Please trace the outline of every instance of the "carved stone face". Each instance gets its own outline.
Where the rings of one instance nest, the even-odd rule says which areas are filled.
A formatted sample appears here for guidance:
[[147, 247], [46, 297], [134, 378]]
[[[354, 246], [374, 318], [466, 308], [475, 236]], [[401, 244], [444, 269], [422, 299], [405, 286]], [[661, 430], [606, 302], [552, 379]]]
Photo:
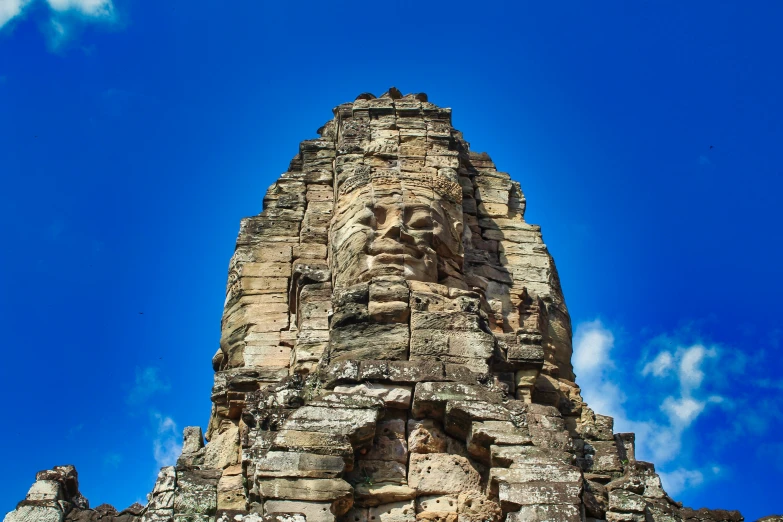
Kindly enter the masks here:
[[430, 188], [407, 184], [403, 181], [389, 182], [376, 181], [339, 196], [332, 223], [330, 240], [335, 287], [342, 287], [369, 280], [376, 276], [394, 275], [417, 281], [438, 282], [448, 272], [460, 271], [462, 266], [462, 206], [442, 196]]

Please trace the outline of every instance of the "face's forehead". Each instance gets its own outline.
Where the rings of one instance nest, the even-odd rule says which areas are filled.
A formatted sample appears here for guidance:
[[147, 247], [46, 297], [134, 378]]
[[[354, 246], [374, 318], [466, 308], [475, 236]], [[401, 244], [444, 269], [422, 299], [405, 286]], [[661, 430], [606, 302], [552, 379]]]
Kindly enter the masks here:
[[446, 217], [457, 222], [462, 222], [462, 210], [461, 205], [446, 198], [430, 188], [412, 184], [400, 183], [385, 183], [370, 183], [350, 192], [340, 195], [337, 202], [337, 214], [347, 211], [358, 206], [368, 207], [373, 206], [419, 208], [429, 208], [433, 214]]

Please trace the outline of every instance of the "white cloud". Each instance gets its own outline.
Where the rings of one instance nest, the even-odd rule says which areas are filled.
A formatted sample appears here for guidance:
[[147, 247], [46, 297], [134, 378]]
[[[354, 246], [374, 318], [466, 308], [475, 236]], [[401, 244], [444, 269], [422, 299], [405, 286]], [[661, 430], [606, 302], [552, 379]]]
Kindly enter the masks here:
[[[43, 25], [43, 31], [47, 38], [50, 49], [57, 50], [66, 42], [71, 39], [76, 29], [81, 25], [94, 22], [111, 23], [115, 21], [115, 12], [113, 0], [41, 0], [49, 6], [48, 20]], [[24, 15], [26, 8], [33, 4], [35, 0], [0, 0], [0, 30], [13, 19]]]
[[701, 366], [705, 358], [712, 358], [716, 356], [716, 350], [712, 348], [708, 350], [702, 344], [697, 344], [685, 349], [684, 349], [679, 357], [680, 361], [679, 365], [678, 374], [682, 388], [686, 393], [700, 387], [704, 378], [704, 373]]
[[[709, 404], [717, 402], [723, 398], [715, 396], [703, 400], [693, 395], [704, 380], [703, 362], [709, 357], [717, 357], [716, 351], [700, 345], [661, 351], [641, 369], [641, 376], [655, 376], [653, 384], [666, 385], [657, 397], [652, 386], [640, 388], [639, 378], [632, 372], [622, 369], [634, 366], [614, 361], [613, 354], [615, 335], [598, 320], [578, 324], [574, 336], [574, 367], [584, 400], [597, 413], [615, 417], [615, 432], [634, 432], [636, 436], [636, 455], [638, 459], [656, 462], [665, 472], [667, 463], [682, 462], [683, 439], [687, 436], [688, 430]], [[681, 468], [669, 472], [666, 483], [672, 495], [685, 487], [693, 487], [703, 482], [703, 472]], [[658, 380], [673, 377], [674, 390], [666, 383]], [[627, 412], [625, 406], [631, 400], [634, 407]], [[629, 398], [623, 391], [633, 394]]]
[[705, 403], [689, 397], [682, 397], [679, 399], [670, 396], [665, 398], [661, 406], [661, 410], [665, 412], [669, 418], [671, 425], [682, 427], [687, 427], [701, 414], [705, 407]]
[[152, 418], [155, 424], [156, 434], [153, 443], [154, 458], [158, 467], [170, 466], [175, 464], [181, 453], [182, 447], [180, 441], [180, 435], [175, 422], [171, 417], [162, 415], [158, 412], [151, 412]]
[[19, 15], [30, 0], [0, 0], [0, 28], [1, 28], [12, 19]]
[[136, 371], [135, 383], [127, 398], [127, 403], [132, 405], [139, 404], [158, 392], [165, 392], [170, 389], [170, 385], [162, 380], [159, 374], [159, 368], [154, 367], [142, 368], [144, 369], [137, 368]]
[[113, 11], [113, 5], [111, 0], [46, 0], [52, 10], [59, 12], [76, 11], [86, 16], [95, 17], [107, 17], [112, 15]]
[[651, 373], [657, 377], [661, 377], [667, 374], [674, 366], [674, 359], [672, 355], [669, 351], [663, 351], [656, 356], [654, 360], [645, 365], [642, 371], [642, 375], [647, 375]]
[[659, 472], [659, 474], [665, 490], [671, 495], [676, 495], [688, 488], [699, 486], [704, 482], [704, 476], [702, 472], [697, 470], [689, 470], [682, 468], [669, 472]]
[[581, 375], [594, 375], [601, 372], [611, 360], [610, 353], [614, 343], [613, 333], [604, 327], [600, 320], [586, 322], [579, 325], [574, 336], [574, 343], [575, 347], [573, 361], [575, 371]]
[[582, 389], [583, 398], [595, 411], [605, 415], [614, 416], [622, 416], [622, 404], [625, 400], [625, 396], [621, 389], [616, 384], [606, 377], [607, 372], [615, 367], [611, 356], [611, 352], [614, 345], [614, 335], [598, 320], [579, 324], [574, 335], [574, 341], [573, 364], [577, 379]]

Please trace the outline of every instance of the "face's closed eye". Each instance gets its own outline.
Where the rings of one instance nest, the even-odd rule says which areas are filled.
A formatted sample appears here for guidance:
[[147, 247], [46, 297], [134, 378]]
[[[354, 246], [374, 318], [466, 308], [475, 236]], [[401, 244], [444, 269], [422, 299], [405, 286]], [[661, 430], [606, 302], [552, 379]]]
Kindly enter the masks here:
[[362, 225], [372, 227], [375, 225], [376, 216], [371, 207], [372, 206], [366, 205], [356, 214], [356, 221]]
[[425, 230], [432, 229], [434, 223], [431, 214], [429, 207], [415, 207], [417, 208], [406, 209], [406, 216], [405, 223], [408, 228], [420, 230]]

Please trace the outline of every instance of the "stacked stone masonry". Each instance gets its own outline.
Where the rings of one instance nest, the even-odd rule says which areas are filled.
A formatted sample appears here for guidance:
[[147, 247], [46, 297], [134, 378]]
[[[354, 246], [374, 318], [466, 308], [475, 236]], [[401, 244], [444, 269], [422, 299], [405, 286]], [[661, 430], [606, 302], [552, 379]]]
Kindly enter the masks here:
[[303, 141], [287, 172], [266, 192], [262, 214], [242, 220], [229, 271], [219, 350], [212, 359], [215, 376], [206, 445], [200, 428], [185, 428], [182, 454], [176, 465], [162, 469], [146, 506], [134, 505], [119, 513], [108, 505], [91, 510], [79, 491], [74, 467], [59, 467], [39, 473], [28, 495], [4, 521], [198, 522], [215, 521], [311, 522], [677, 522], [743, 521], [738, 512], [685, 509], [666, 494], [652, 464], [635, 460], [633, 434], [613, 433], [613, 419], [595, 413], [582, 401], [571, 365], [571, 324], [554, 264], [538, 227], [524, 222], [525, 200], [519, 184], [497, 168], [486, 153], [475, 153], [451, 123], [451, 110], [433, 105], [423, 93], [403, 96], [394, 87], [380, 97], [362, 93], [354, 102], [339, 105], [316, 139]]

